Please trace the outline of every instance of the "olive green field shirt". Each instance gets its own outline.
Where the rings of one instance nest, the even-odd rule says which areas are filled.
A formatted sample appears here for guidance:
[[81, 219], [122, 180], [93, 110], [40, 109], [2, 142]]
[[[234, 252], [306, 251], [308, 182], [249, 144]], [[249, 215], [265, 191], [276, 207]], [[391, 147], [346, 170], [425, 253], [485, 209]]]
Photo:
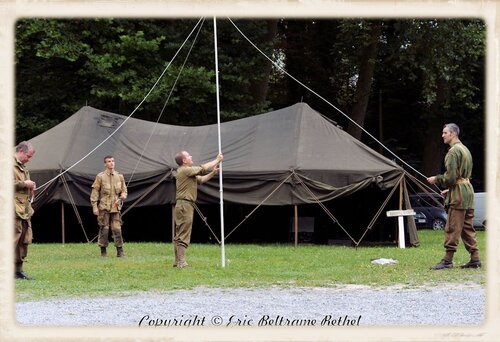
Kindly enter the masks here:
[[97, 175], [93, 184], [90, 198], [91, 204], [93, 209], [105, 210], [112, 213], [119, 211], [117, 207], [112, 205], [121, 197], [126, 199], [127, 195], [127, 187], [123, 175], [116, 171], [116, 170], [110, 173], [106, 170]]
[[181, 166], [177, 169], [176, 182], [176, 200], [180, 200], [180, 199], [189, 201], [196, 202], [197, 196], [197, 185], [201, 183], [201, 178], [199, 177], [204, 171], [201, 166]]
[[474, 209], [474, 190], [470, 180], [473, 164], [472, 156], [469, 150], [459, 141], [449, 148], [444, 160], [446, 171], [443, 175], [436, 175], [437, 183], [440, 187], [449, 189], [449, 190], [445, 198], [445, 206], [457, 209]]
[[31, 190], [23, 182], [30, 179], [30, 175], [28, 169], [22, 163], [17, 160], [16, 156], [14, 156], [14, 188], [15, 210], [15, 216], [21, 219], [29, 221], [34, 213], [34, 211], [30, 202]]

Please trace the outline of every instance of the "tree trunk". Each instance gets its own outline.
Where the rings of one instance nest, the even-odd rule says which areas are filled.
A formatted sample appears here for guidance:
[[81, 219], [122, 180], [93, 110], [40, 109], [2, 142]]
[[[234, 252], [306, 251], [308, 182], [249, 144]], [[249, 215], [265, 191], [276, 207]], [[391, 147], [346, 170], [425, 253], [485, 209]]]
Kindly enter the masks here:
[[[265, 65], [262, 71], [263, 76], [261, 79], [254, 82], [250, 85], [250, 92], [255, 102], [253, 103], [263, 103], [267, 98], [269, 87], [269, 79], [272, 69], [272, 63], [266, 60]], [[277, 32], [278, 24], [278, 20], [267, 20], [267, 26], [268, 30], [265, 39], [264, 45], [268, 44], [271, 45], [276, 36]]]
[[442, 139], [440, 138], [441, 134], [441, 126], [437, 123], [433, 124], [435, 125], [430, 125], [429, 129], [426, 130], [425, 135], [425, 141], [423, 151], [422, 170], [424, 175], [429, 177], [440, 173], [443, 162], [443, 149], [444, 147]]
[[[366, 115], [373, 78], [375, 65], [375, 61], [378, 51], [378, 43], [381, 32], [381, 21], [370, 22], [369, 40], [363, 48], [360, 61], [359, 72], [354, 99], [355, 102], [351, 114], [351, 119], [355, 121], [359, 126], [363, 127]], [[347, 128], [347, 132], [360, 141], [362, 134], [362, 130], [356, 125], [354, 123], [350, 122]]]
[[431, 113], [430, 118], [427, 123], [425, 133], [422, 163], [422, 170], [424, 175], [431, 176], [441, 173], [443, 163], [444, 153], [447, 148], [441, 137], [443, 124], [447, 123], [443, 121], [443, 116], [439, 114], [443, 107], [442, 107], [446, 100], [447, 96], [449, 96], [447, 82], [441, 78], [436, 83], [436, 100], [431, 107]]

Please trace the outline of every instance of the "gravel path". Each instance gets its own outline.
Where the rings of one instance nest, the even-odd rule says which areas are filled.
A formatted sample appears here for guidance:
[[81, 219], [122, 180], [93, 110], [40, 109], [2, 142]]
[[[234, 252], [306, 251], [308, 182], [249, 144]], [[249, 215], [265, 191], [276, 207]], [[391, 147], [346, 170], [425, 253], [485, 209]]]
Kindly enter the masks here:
[[406, 289], [402, 287], [371, 288], [367, 286], [346, 285], [333, 288], [322, 288], [316, 287], [251, 289], [245, 288], [227, 289], [198, 288], [191, 290], [180, 290], [164, 292], [150, 292], [118, 295], [114, 297], [101, 297], [48, 300], [16, 303], [16, 316], [19, 323], [29, 325], [65, 326], [136, 326], [147, 327], [176, 325], [185, 326], [209, 326], [213, 325], [232, 326], [240, 325], [261, 326], [312, 325], [316, 326], [327, 325], [341, 326], [354, 325], [364, 326], [377, 325], [444, 325], [481, 324], [485, 318], [485, 309], [486, 297], [484, 287], [474, 284], [448, 284], [437, 286]]

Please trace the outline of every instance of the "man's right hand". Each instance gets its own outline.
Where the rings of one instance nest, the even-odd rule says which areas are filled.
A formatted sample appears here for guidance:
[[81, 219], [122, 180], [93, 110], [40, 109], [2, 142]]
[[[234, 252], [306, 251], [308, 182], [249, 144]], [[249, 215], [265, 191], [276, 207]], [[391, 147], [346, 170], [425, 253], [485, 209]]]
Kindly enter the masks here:
[[99, 211], [98, 208], [93, 208], [93, 211], [94, 215], [98, 216], [99, 215]]
[[25, 180], [24, 182], [25, 186], [29, 189], [35, 189], [36, 187], [36, 183], [34, 181], [30, 180]]

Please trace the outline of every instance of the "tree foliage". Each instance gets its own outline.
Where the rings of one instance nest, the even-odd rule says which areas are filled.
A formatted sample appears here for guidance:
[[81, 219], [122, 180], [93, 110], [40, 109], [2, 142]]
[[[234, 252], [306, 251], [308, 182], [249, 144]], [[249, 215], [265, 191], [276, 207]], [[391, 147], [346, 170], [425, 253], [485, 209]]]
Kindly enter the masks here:
[[[234, 20], [235, 25], [269, 57], [308, 87], [328, 100], [378, 138], [392, 150], [423, 172], [429, 174], [440, 170], [444, 148], [439, 136], [444, 122], [457, 122], [462, 128], [464, 142], [472, 147], [477, 166], [482, 164], [484, 152], [484, 80], [485, 24], [480, 20], [466, 19], [343, 19], [329, 20], [276, 18], [263, 20]], [[129, 115], [149, 93], [134, 117], [155, 121], [161, 116], [160, 122], [184, 125], [202, 125], [216, 122], [214, 36], [212, 21], [205, 20], [181, 19], [48, 19], [28, 18], [16, 22], [16, 132], [18, 140], [27, 139], [47, 130], [85, 105]], [[217, 27], [221, 114], [223, 120], [236, 119], [303, 101], [332, 119], [374, 148], [379, 147], [372, 140], [348, 127], [350, 121], [335, 109], [289, 77], [249, 44], [229, 20], [218, 20]], [[476, 178], [482, 178], [482, 169], [476, 167]], [[164, 71], [163, 76], [153, 91], [148, 93]]]

